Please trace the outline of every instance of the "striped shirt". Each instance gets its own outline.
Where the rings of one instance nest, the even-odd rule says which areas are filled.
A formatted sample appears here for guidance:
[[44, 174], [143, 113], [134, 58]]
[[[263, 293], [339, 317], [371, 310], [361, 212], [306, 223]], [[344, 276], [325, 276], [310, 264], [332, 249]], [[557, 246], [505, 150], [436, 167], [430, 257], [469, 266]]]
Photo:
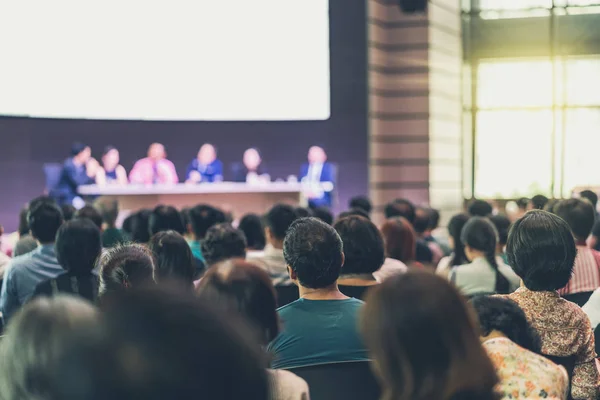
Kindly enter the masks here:
[[588, 292], [592, 292], [600, 287], [600, 252], [591, 249], [582, 244], [578, 243], [577, 248], [578, 251], [574, 266], [573, 274], [568, 284], [563, 288], [557, 291], [561, 296], [578, 293]]

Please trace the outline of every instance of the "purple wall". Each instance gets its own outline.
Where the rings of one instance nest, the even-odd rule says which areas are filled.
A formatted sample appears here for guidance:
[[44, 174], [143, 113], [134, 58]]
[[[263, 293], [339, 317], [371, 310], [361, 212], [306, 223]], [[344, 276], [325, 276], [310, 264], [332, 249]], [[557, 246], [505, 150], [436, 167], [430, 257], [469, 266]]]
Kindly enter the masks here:
[[73, 141], [81, 141], [91, 145], [95, 157], [99, 157], [104, 145], [112, 144], [120, 149], [122, 163], [128, 171], [137, 159], [143, 157], [149, 144], [156, 141], [163, 142], [182, 179], [187, 164], [193, 158], [202, 142], [211, 142], [219, 148], [219, 158], [227, 165], [240, 160], [244, 150], [252, 145], [259, 148], [273, 178], [284, 178], [291, 174], [297, 175], [301, 163], [305, 162], [308, 147], [316, 143], [325, 147], [331, 161], [339, 164], [339, 203], [342, 210], [350, 197], [357, 194], [366, 194], [368, 190], [366, 15], [365, 3], [361, 1], [330, 0], [331, 84], [331, 117], [328, 121], [252, 122], [180, 122], [68, 120], [0, 117], [0, 166], [3, 178], [0, 200], [0, 222], [8, 231], [16, 228], [18, 211], [25, 202], [42, 193], [45, 184], [41, 166], [46, 162], [60, 162], [66, 157]]

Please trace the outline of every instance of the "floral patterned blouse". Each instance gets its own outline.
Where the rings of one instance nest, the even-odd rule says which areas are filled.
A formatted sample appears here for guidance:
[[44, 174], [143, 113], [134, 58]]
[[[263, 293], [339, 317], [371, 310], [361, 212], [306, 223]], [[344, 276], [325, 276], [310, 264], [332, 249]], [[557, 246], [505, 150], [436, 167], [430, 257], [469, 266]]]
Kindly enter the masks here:
[[497, 371], [500, 381], [498, 389], [504, 399], [565, 399], [569, 383], [567, 373], [564, 367], [557, 365], [545, 358], [519, 346], [507, 338], [494, 338], [483, 343]]

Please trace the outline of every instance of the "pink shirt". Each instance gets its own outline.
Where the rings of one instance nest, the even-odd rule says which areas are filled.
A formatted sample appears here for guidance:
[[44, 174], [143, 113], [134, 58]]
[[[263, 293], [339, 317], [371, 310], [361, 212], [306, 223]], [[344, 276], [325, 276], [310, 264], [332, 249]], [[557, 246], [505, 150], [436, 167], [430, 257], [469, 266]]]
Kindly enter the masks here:
[[133, 167], [129, 175], [129, 179], [131, 183], [144, 184], [150, 184], [155, 183], [154, 181], [155, 169], [156, 171], [156, 183], [165, 184], [174, 184], [179, 182], [177, 174], [173, 163], [166, 159], [156, 161], [156, 168], [154, 167], [155, 163], [151, 158], [144, 158], [137, 161]]

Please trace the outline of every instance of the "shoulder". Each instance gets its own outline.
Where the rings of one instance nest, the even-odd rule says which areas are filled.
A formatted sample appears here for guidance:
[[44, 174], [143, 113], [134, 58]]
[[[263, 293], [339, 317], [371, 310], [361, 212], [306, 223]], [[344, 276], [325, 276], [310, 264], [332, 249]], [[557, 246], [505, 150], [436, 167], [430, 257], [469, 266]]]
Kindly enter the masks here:
[[267, 371], [271, 380], [273, 389], [273, 397], [279, 399], [303, 399], [308, 397], [309, 387], [305, 380], [291, 372], [286, 370], [273, 370], [269, 369]]
[[[116, 168], [116, 172], [119, 173], [125, 172], [125, 168], [121, 165], [119, 164]], [[104, 170], [103, 167], [102, 170]]]

